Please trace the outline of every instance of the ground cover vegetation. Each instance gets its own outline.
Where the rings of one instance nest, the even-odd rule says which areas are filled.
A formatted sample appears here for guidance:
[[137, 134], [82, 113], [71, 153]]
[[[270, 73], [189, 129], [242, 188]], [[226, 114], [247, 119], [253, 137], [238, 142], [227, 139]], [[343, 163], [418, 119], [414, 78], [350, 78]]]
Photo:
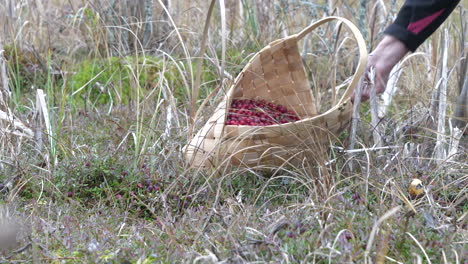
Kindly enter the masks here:
[[[377, 44], [385, 27], [392, 21], [403, 1], [360, 1], [232, 0], [217, 1], [151, 0], [125, 1], [3, 0], [0, 4], [0, 263], [396, 263], [464, 263], [466, 257], [467, 225], [467, 138], [454, 127], [458, 91], [467, 83], [467, 4], [463, 0], [448, 20], [417, 52], [409, 55], [392, 75], [389, 85], [396, 91], [389, 101], [360, 103], [353, 129], [343, 131], [338, 140], [297, 166], [286, 165], [263, 170], [239, 168], [226, 164], [208, 171], [189, 168], [181, 149], [209, 117], [234, 79], [255, 53], [273, 40], [297, 33], [312, 22], [330, 14], [347, 18], [359, 27], [370, 50]], [[301, 52], [320, 113], [324, 113], [343, 91], [329, 88], [346, 82], [355, 70], [358, 58], [357, 45], [345, 27], [333, 23], [321, 27], [301, 42]], [[284, 107], [257, 101], [236, 101], [233, 110], [258, 116], [243, 121], [233, 112], [229, 122], [266, 125], [261, 115], [273, 109], [278, 122], [298, 119]], [[423, 181], [425, 195], [412, 201], [406, 189], [414, 177]], [[248, 112], [259, 103], [264, 112]]]

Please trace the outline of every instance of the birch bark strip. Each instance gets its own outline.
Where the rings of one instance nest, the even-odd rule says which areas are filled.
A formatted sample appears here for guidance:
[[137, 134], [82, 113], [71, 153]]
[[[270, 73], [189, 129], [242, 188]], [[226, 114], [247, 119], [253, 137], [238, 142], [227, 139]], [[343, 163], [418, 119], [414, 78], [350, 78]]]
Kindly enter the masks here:
[[49, 140], [52, 140], [52, 130], [48, 112], [47, 105], [45, 99], [45, 95], [42, 89], [38, 89], [37, 91], [36, 98], [36, 111], [38, 111], [38, 117], [39, 119], [41, 114], [42, 115], [44, 119], [45, 124], [47, 133]]
[[[33, 136], [33, 133], [31, 129], [30, 129], [25, 125], [18, 119], [13, 116], [10, 112], [5, 112], [1, 110], [0, 111], [0, 120], [2, 120], [8, 122], [11, 126], [12, 124], [13, 128], [9, 130], [5, 130], [5, 132], [11, 133], [18, 136], [22, 136], [30, 138]], [[2, 130], [4, 129], [2, 124]]]
[[[351, 124], [350, 143], [348, 150], [353, 150], [356, 142], [356, 139], [357, 127], [360, 123], [359, 108], [361, 100], [362, 91], [362, 87], [364, 80], [364, 74], [360, 79], [359, 83], [356, 88], [354, 93], [353, 112]], [[350, 161], [349, 164], [349, 168], [352, 173], [353, 170], [353, 160], [354, 155], [353, 153], [349, 153], [349, 157]]]
[[[0, 50], [0, 71], [2, 82], [2, 86], [0, 90], [0, 104], [3, 105], [6, 103], [6, 98], [4, 98], [3, 94], [5, 94], [7, 98], [8, 97], [11, 95], [8, 84], [8, 78], [6, 70], [5, 60], [3, 56], [4, 50]], [[0, 41], [0, 48], [4, 46], [3, 45]]]
[[442, 82], [439, 89], [438, 119], [437, 132], [437, 140], [435, 150], [435, 157], [438, 164], [444, 161], [446, 157], [446, 152], [445, 148], [446, 144], [445, 134], [446, 130], [445, 131], [446, 106], [446, 97], [448, 78], [448, 71], [447, 67], [448, 53], [449, 38], [447, 29], [445, 29], [444, 34], [444, 45], [442, 66], [441, 79]]
[[380, 124], [380, 119], [378, 116], [378, 104], [377, 97], [375, 89], [375, 70], [371, 69], [369, 74], [370, 76], [370, 99], [371, 119], [371, 123], [373, 130], [372, 132], [373, 134], [374, 147], [381, 147], [382, 145], [382, 139], [380, 135], [380, 129], [379, 122]]
[[378, 115], [379, 118], [384, 118], [392, 101], [392, 100], [398, 89], [397, 84], [399, 79], [402, 72], [401, 66], [401, 62], [394, 67], [390, 73], [390, 77], [388, 81], [386, 86], [386, 90], [384, 92], [381, 97], [383, 101], [382, 105], [379, 106]]
[[461, 138], [463, 134], [463, 131], [457, 127], [451, 127], [451, 135], [449, 151], [448, 155], [448, 159], [449, 161], [454, 160], [458, 152], [459, 145]]
[[462, 87], [455, 105], [453, 122], [454, 127], [458, 127], [461, 130], [465, 130], [466, 132], [466, 127], [468, 119], [468, 78], [466, 78], [463, 87]]

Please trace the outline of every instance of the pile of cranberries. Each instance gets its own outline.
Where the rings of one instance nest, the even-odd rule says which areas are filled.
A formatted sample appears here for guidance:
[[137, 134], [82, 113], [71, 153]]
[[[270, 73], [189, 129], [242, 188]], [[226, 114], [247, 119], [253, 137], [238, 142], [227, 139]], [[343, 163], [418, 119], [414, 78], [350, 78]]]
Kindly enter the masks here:
[[226, 121], [226, 125], [237, 125], [260, 126], [265, 126], [292, 122], [300, 120], [299, 118], [292, 110], [288, 110], [286, 107], [263, 100], [241, 99], [233, 99]]

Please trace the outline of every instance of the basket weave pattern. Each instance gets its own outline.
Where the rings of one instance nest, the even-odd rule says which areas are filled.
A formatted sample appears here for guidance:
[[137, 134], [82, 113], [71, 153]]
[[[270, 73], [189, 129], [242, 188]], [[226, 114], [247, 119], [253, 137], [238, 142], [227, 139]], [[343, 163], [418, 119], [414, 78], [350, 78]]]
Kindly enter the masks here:
[[[223, 101], [219, 104], [214, 113], [203, 127], [184, 148], [186, 159], [194, 167], [211, 167], [226, 163], [249, 167], [255, 167], [265, 165], [281, 165], [286, 162], [296, 164], [305, 158], [313, 156], [318, 147], [335, 140], [337, 135], [345, 128], [351, 119], [352, 111], [352, 105], [349, 99], [364, 69], [367, 58], [367, 52], [364, 41], [358, 29], [350, 21], [337, 17], [328, 17], [311, 25], [298, 34], [274, 41], [257, 53], [244, 68], [228, 91]], [[359, 47], [360, 58], [356, 72], [341, 99], [331, 109], [319, 115], [298, 47], [298, 41], [320, 25], [333, 20], [337, 20], [345, 24], [350, 28], [356, 39]], [[302, 119], [296, 122], [267, 126], [243, 126], [225, 125], [227, 113], [233, 98], [263, 99], [270, 102], [283, 105], [297, 114]]]
[[301, 117], [308, 117], [315, 116], [317, 113], [309, 83], [299, 52], [296, 38], [290, 37], [272, 43], [263, 49], [253, 57], [250, 63], [246, 65], [243, 71], [239, 76], [238, 80], [235, 84], [233, 98], [245, 98], [264, 99], [267, 101], [277, 103], [285, 106], [292, 110]]

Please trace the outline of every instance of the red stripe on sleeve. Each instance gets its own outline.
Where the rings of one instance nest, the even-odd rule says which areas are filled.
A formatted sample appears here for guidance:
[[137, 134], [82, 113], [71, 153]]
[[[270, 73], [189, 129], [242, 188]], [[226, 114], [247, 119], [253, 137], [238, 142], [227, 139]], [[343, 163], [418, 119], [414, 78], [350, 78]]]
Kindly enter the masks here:
[[408, 25], [407, 30], [415, 34], [417, 34], [423, 30], [435, 20], [445, 9], [445, 8], [431, 15], [417, 21], [413, 22]]

